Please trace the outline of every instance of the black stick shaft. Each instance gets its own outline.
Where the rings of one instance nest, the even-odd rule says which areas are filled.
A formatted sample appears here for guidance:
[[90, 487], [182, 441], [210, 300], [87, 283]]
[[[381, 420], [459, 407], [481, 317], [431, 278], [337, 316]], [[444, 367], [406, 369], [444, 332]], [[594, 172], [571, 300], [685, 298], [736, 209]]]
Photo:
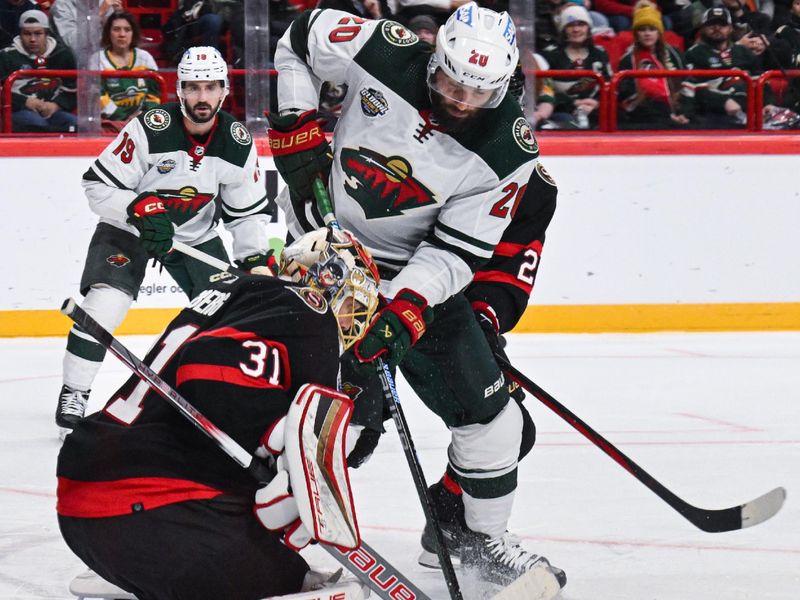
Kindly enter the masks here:
[[543, 389], [510, 364], [508, 360], [497, 351], [494, 356], [502, 370], [522, 387], [534, 396], [609, 456], [623, 468], [694, 525], [704, 531], [714, 533], [735, 530], [754, 525], [772, 517], [781, 507], [785, 498], [785, 489], [777, 488], [748, 503], [724, 509], [711, 510], [699, 508], [688, 503], [669, 490], [604, 437]]
[[386, 400], [400, 438], [401, 442], [426, 519], [430, 522], [433, 528], [437, 543], [437, 553], [450, 596], [451, 600], [462, 600], [462, 595], [451, 559], [429, 490], [420, 463], [399, 398], [391, 372], [387, 364], [379, 357], [376, 361], [378, 372]]

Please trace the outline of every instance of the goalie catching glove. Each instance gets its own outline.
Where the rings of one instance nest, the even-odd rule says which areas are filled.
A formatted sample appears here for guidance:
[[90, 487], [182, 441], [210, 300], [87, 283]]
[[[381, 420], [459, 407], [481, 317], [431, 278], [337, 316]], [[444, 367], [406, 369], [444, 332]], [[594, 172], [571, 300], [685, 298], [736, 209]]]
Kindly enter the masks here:
[[313, 539], [323, 543], [351, 549], [360, 546], [360, 539], [345, 457], [345, 436], [353, 407], [352, 400], [344, 394], [323, 386], [305, 383], [298, 392], [286, 416], [272, 425], [262, 438], [262, 446], [256, 453], [263, 457], [269, 455], [276, 456], [278, 472], [274, 479], [256, 492], [254, 511], [261, 523], [269, 530], [284, 532], [283, 541], [288, 546], [298, 551]]
[[319, 124], [317, 110], [310, 110], [299, 114], [293, 113], [282, 115], [271, 113], [267, 114], [270, 127], [268, 131], [269, 143], [277, 170], [287, 185], [292, 195], [305, 200], [310, 200], [314, 198], [312, 183], [319, 176], [323, 182], [327, 182], [331, 167], [333, 155], [331, 148]]
[[174, 232], [174, 227], [168, 215], [162, 199], [157, 195], [151, 192], [143, 192], [136, 197], [126, 210], [129, 216], [128, 223], [134, 226], [139, 232], [139, 241], [143, 249], [154, 256], [160, 256], [168, 253], [172, 248]]
[[422, 296], [410, 289], [404, 288], [398, 292], [397, 296], [380, 310], [360, 340], [355, 343], [354, 352], [360, 362], [371, 362], [382, 355], [391, 368], [396, 367], [402, 360], [409, 348], [413, 346], [425, 332], [427, 327], [433, 320], [433, 311]]

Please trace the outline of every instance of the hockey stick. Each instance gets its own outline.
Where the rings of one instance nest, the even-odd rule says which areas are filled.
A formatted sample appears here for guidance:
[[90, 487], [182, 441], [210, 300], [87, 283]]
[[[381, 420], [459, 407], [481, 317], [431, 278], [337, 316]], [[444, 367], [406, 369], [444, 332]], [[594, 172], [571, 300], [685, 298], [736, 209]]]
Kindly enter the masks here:
[[[389, 368], [380, 356], [375, 362], [387, 404], [399, 435], [402, 447], [426, 518], [433, 528], [437, 544], [437, 553], [451, 600], [461, 600], [462, 596], [460, 588], [440, 524], [409, 429], [396, 389], [393, 377]], [[327, 227], [342, 230], [334, 214], [332, 204], [324, 184], [319, 177], [313, 181], [313, 189], [319, 211], [323, 215], [323, 219]]]
[[589, 440], [690, 522], [703, 531], [713, 533], [737, 530], [756, 525], [772, 517], [780, 510], [786, 497], [786, 489], [779, 487], [749, 502], [725, 509], [703, 509], [690, 504], [680, 498], [658, 481], [566, 407], [515, 368], [501, 353], [495, 351], [494, 355], [500, 367], [514, 380]]
[[[249, 471], [258, 482], [267, 482], [272, 479], [273, 473], [264, 463], [252, 455], [209, 420], [148, 366], [137, 357], [70, 298], [62, 304], [61, 312], [70, 318], [84, 331], [93, 337], [163, 398], [172, 405], [188, 420], [242, 467]], [[324, 544], [320, 544], [332, 557], [360, 579], [379, 597], [385, 600], [431, 600], [426, 595], [363, 540], [355, 550], [344, 550]]]

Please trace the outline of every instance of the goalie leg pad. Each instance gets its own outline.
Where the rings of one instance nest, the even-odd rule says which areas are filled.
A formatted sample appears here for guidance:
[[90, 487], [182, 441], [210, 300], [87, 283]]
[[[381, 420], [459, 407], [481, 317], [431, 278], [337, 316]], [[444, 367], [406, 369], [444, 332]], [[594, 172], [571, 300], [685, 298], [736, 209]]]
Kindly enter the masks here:
[[287, 414], [284, 455], [285, 465], [303, 524], [319, 542], [350, 549], [358, 548], [360, 540], [353, 499], [347, 469], [345, 450], [345, 438], [353, 407], [352, 400], [346, 395], [329, 388], [313, 384], [305, 384], [298, 392]]

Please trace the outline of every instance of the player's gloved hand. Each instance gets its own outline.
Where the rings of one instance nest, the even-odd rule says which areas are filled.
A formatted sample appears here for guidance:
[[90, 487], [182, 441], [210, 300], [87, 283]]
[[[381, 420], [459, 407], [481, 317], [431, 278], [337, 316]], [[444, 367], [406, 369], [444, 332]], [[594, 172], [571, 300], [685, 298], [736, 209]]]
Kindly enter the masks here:
[[274, 256], [274, 252], [271, 248], [266, 254], [254, 254], [236, 262], [239, 268], [252, 274], [268, 276], [277, 276], [279, 270], [279, 266]]
[[[500, 329], [499, 320], [495, 311], [488, 303], [481, 301], [473, 301], [471, 304], [477, 321], [483, 331], [487, 341], [493, 353], [498, 353], [507, 359], [504, 349], [507, 343], [503, 335], [500, 334]], [[525, 397], [524, 390], [515, 382], [507, 377], [507, 385], [509, 396], [518, 402], [522, 402]]]
[[387, 304], [378, 312], [362, 338], [354, 346], [354, 353], [360, 362], [371, 362], [382, 355], [391, 369], [396, 367], [402, 360], [407, 351], [414, 345], [425, 332], [428, 326], [433, 320], [433, 311], [422, 296], [410, 289], [406, 288], [400, 290], [394, 299]]
[[169, 252], [172, 247], [174, 232], [174, 228], [161, 198], [150, 192], [143, 192], [136, 197], [126, 210], [129, 216], [128, 222], [139, 230], [139, 241], [143, 249], [152, 255], [160, 256]]
[[289, 475], [283, 460], [285, 417], [282, 417], [272, 424], [262, 437], [260, 446], [255, 454], [262, 458], [275, 457], [277, 473], [270, 482], [256, 491], [254, 510], [256, 516], [264, 527], [271, 531], [283, 531], [282, 540], [289, 547], [298, 551], [313, 541], [312, 535], [302, 523], [297, 503], [290, 488]]
[[330, 172], [333, 155], [331, 148], [319, 124], [316, 110], [310, 110], [299, 114], [280, 115], [271, 112], [267, 115], [270, 126], [268, 130], [269, 143], [277, 170], [286, 183], [291, 193], [296, 197], [310, 200], [314, 198], [312, 184], [318, 176], [326, 184]]

